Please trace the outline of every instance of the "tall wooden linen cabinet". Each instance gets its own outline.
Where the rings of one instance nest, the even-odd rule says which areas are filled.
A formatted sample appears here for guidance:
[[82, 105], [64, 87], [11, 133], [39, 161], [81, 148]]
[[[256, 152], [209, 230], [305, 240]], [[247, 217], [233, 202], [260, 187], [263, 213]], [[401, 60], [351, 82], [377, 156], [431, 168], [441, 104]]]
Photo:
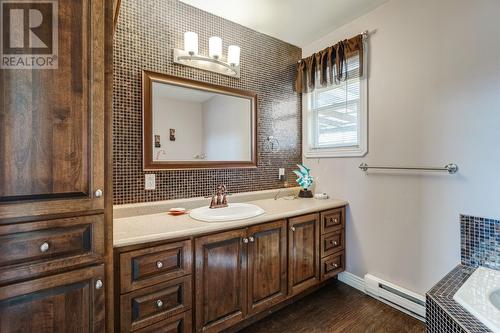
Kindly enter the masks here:
[[[111, 121], [113, 2], [105, 0], [59, 0], [50, 2], [56, 4], [57, 22], [55, 27], [57, 68], [40, 68], [0, 69], [0, 333], [20, 332], [59, 333], [86, 332], [112, 332], [112, 282], [112, 214]], [[28, 12], [42, 3], [35, 0], [22, 3], [22, 9]]]

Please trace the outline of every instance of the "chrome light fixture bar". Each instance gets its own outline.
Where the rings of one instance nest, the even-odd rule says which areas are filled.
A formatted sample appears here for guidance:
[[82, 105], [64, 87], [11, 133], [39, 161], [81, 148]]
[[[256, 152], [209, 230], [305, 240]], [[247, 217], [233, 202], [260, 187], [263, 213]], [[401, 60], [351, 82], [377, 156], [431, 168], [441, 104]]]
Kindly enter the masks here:
[[240, 78], [240, 50], [239, 46], [233, 45], [229, 45], [227, 56], [227, 62], [221, 60], [222, 56], [222, 40], [218, 37], [214, 36], [209, 39], [209, 56], [206, 56], [198, 54], [198, 37], [196, 33], [192, 32], [186, 32], [184, 35], [184, 50], [178, 49], [173, 49], [173, 61], [175, 63], [195, 68], [213, 72], [232, 77]]

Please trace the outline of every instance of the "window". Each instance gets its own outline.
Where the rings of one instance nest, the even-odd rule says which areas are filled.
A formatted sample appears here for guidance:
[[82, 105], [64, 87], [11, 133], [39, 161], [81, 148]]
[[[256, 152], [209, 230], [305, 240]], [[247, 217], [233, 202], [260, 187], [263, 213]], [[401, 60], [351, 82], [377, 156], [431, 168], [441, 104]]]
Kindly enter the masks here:
[[367, 79], [359, 77], [359, 57], [353, 57], [348, 59], [347, 65], [348, 71], [346, 80], [326, 87], [320, 87], [303, 96], [304, 152], [305, 157], [340, 157], [363, 156], [367, 151]]

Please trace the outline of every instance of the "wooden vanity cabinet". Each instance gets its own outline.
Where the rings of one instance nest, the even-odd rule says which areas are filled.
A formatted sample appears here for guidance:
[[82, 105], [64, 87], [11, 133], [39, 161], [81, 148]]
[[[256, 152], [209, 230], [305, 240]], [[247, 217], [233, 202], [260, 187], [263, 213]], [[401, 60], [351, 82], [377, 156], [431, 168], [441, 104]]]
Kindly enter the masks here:
[[309, 288], [319, 283], [320, 279], [320, 268], [319, 264], [320, 256], [320, 250], [319, 243], [320, 239], [319, 222], [319, 214], [310, 214], [289, 219], [288, 245], [289, 261], [288, 259], [289, 282], [289, 294], [296, 295]]
[[195, 274], [196, 284], [196, 327], [198, 332], [218, 332], [239, 322], [245, 318], [269, 308], [287, 298], [287, 268], [286, 223], [285, 219], [241, 229], [207, 236], [196, 239], [195, 244], [196, 270]]
[[345, 207], [341, 207], [319, 213], [320, 214], [321, 232], [321, 263], [320, 267], [321, 281], [323, 281], [336, 276], [345, 269]]
[[262, 311], [271, 307], [287, 298], [287, 247], [286, 220], [280, 220], [278, 221], [250, 227], [248, 231], [249, 238], [248, 249], [248, 314], [251, 315]]
[[192, 239], [186, 239], [168, 243], [150, 244], [115, 249], [115, 262], [119, 263], [115, 268], [116, 281], [115, 300], [115, 331], [124, 332], [149, 332], [188, 333], [192, 332], [193, 277], [192, 278], [193, 256]]
[[197, 332], [218, 332], [243, 320], [247, 312], [247, 247], [248, 241], [246, 228], [196, 238], [195, 243], [195, 290], [196, 308], [195, 315]]
[[[129, 246], [115, 249], [115, 262], [119, 263], [115, 272], [119, 289], [116, 293], [118, 327], [121, 332], [170, 332], [174, 333], [230, 331], [264, 316], [267, 312], [288, 304], [315, 288], [319, 288], [322, 282], [334, 277], [344, 269], [345, 263], [344, 208], [273, 221], [228, 231], [221, 231], [188, 239]], [[328, 222], [326, 232], [322, 232], [321, 223]]]

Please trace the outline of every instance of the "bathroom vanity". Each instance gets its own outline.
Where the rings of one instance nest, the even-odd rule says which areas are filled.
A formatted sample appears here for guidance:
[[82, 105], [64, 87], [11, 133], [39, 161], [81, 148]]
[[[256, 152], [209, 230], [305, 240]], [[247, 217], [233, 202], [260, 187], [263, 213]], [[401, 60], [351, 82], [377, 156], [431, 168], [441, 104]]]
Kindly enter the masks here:
[[263, 199], [251, 202], [266, 210], [265, 214], [250, 219], [216, 223], [211, 223], [194, 220], [187, 215], [170, 216], [166, 213], [140, 214], [150, 210], [144, 204], [138, 205], [135, 214], [133, 207], [125, 207], [126, 213], [118, 213], [114, 223], [115, 261], [115, 297], [116, 329], [121, 332], [218, 332], [226, 329], [243, 326], [319, 287], [345, 269], [345, 201], [305, 199], [288, 200]]

